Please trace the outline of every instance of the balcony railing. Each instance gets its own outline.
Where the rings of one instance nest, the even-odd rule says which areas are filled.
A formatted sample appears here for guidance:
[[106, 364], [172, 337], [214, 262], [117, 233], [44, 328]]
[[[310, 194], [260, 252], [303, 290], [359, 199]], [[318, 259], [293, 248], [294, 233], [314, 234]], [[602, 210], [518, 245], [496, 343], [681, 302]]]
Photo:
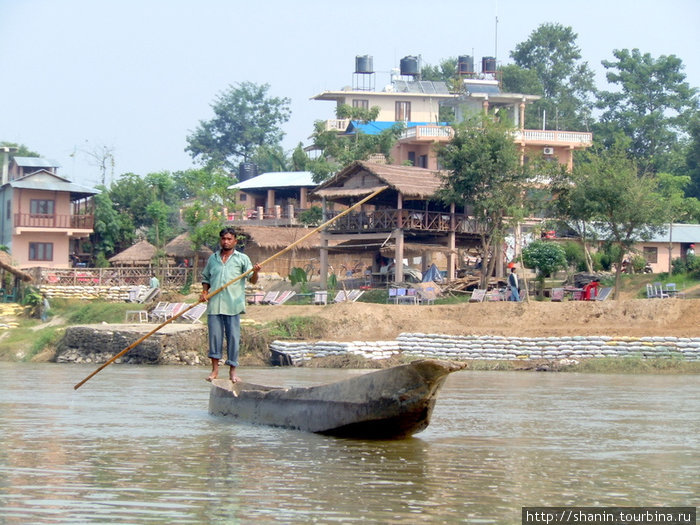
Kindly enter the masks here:
[[[406, 209], [389, 209], [347, 214], [328, 226], [328, 230], [335, 233], [357, 233], [388, 232], [398, 228], [406, 230], [432, 232], [449, 232], [453, 231], [462, 233], [481, 234], [482, 228], [474, 219], [462, 214], [453, 214], [441, 212], [412, 210]], [[336, 215], [341, 212], [335, 212]]]
[[592, 133], [584, 132], [567, 131], [545, 130], [519, 130], [514, 132], [515, 139], [519, 141], [530, 142], [535, 142], [552, 145], [561, 144], [569, 144], [592, 145]]
[[14, 227], [42, 228], [47, 229], [75, 229], [92, 230], [94, 226], [94, 215], [69, 215], [47, 214], [15, 213], [14, 218]]
[[335, 131], [344, 132], [348, 127], [350, 123], [350, 119], [330, 119], [325, 121], [327, 122], [325, 127], [326, 131]]
[[415, 126], [407, 129], [402, 132], [401, 139], [433, 140], [442, 139], [451, 139], [454, 134], [453, 128], [446, 126]]

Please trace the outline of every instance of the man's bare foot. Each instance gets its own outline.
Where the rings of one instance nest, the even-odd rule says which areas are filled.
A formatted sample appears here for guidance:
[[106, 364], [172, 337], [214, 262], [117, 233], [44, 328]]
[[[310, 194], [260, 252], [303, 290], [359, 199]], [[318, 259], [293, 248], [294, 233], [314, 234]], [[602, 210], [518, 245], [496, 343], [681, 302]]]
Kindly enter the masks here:
[[214, 373], [211, 373], [206, 379], [206, 381], [210, 382], [217, 378], [218, 375]]
[[232, 366], [230, 368], [229, 377], [232, 383], [236, 383], [241, 381], [241, 380], [236, 374], [236, 368]]

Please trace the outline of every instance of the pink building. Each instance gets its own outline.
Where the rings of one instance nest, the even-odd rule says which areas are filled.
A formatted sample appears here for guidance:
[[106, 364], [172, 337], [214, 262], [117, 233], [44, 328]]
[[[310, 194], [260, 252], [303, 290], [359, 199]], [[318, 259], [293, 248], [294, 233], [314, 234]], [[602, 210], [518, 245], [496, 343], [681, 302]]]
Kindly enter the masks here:
[[34, 267], [69, 268], [71, 264], [71, 255], [77, 252], [80, 240], [85, 239], [93, 232], [94, 218], [93, 196], [97, 190], [79, 185], [57, 175], [58, 164], [46, 159], [31, 157], [15, 157], [10, 159], [11, 148], [0, 148], [3, 157], [0, 191], [0, 243], [9, 247], [11, 255], [20, 268]]

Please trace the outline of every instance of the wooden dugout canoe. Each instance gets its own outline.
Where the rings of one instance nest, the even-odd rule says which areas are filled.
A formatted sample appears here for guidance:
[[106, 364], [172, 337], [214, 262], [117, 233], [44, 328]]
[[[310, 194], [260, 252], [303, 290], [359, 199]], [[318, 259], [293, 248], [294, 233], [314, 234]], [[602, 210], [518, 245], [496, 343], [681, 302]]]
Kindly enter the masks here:
[[214, 415], [228, 416], [242, 422], [280, 427], [337, 436], [371, 439], [393, 439], [406, 437], [421, 431], [428, 426], [438, 391], [450, 373], [465, 368], [465, 364], [434, 360], [421, 360], [408, 364], [372, 372], [334, 383], [309, 387], [284, 388], [263, 386], [242, 382], [233, 384], [229, 379], [214, 379], [210, 392], [209, 412]]

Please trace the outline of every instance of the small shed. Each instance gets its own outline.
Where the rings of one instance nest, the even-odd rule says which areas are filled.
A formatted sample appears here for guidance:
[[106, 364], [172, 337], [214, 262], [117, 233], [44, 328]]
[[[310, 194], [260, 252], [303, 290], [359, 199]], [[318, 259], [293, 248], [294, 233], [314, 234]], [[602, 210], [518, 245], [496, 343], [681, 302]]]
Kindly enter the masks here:
[[153, 265], [153, 260], [157, 252], [157, 248], [153, 245], [146, 241], [142, 240], [109, 259], [110, 264], [114, 266], [147, 266], [149, 267]]

